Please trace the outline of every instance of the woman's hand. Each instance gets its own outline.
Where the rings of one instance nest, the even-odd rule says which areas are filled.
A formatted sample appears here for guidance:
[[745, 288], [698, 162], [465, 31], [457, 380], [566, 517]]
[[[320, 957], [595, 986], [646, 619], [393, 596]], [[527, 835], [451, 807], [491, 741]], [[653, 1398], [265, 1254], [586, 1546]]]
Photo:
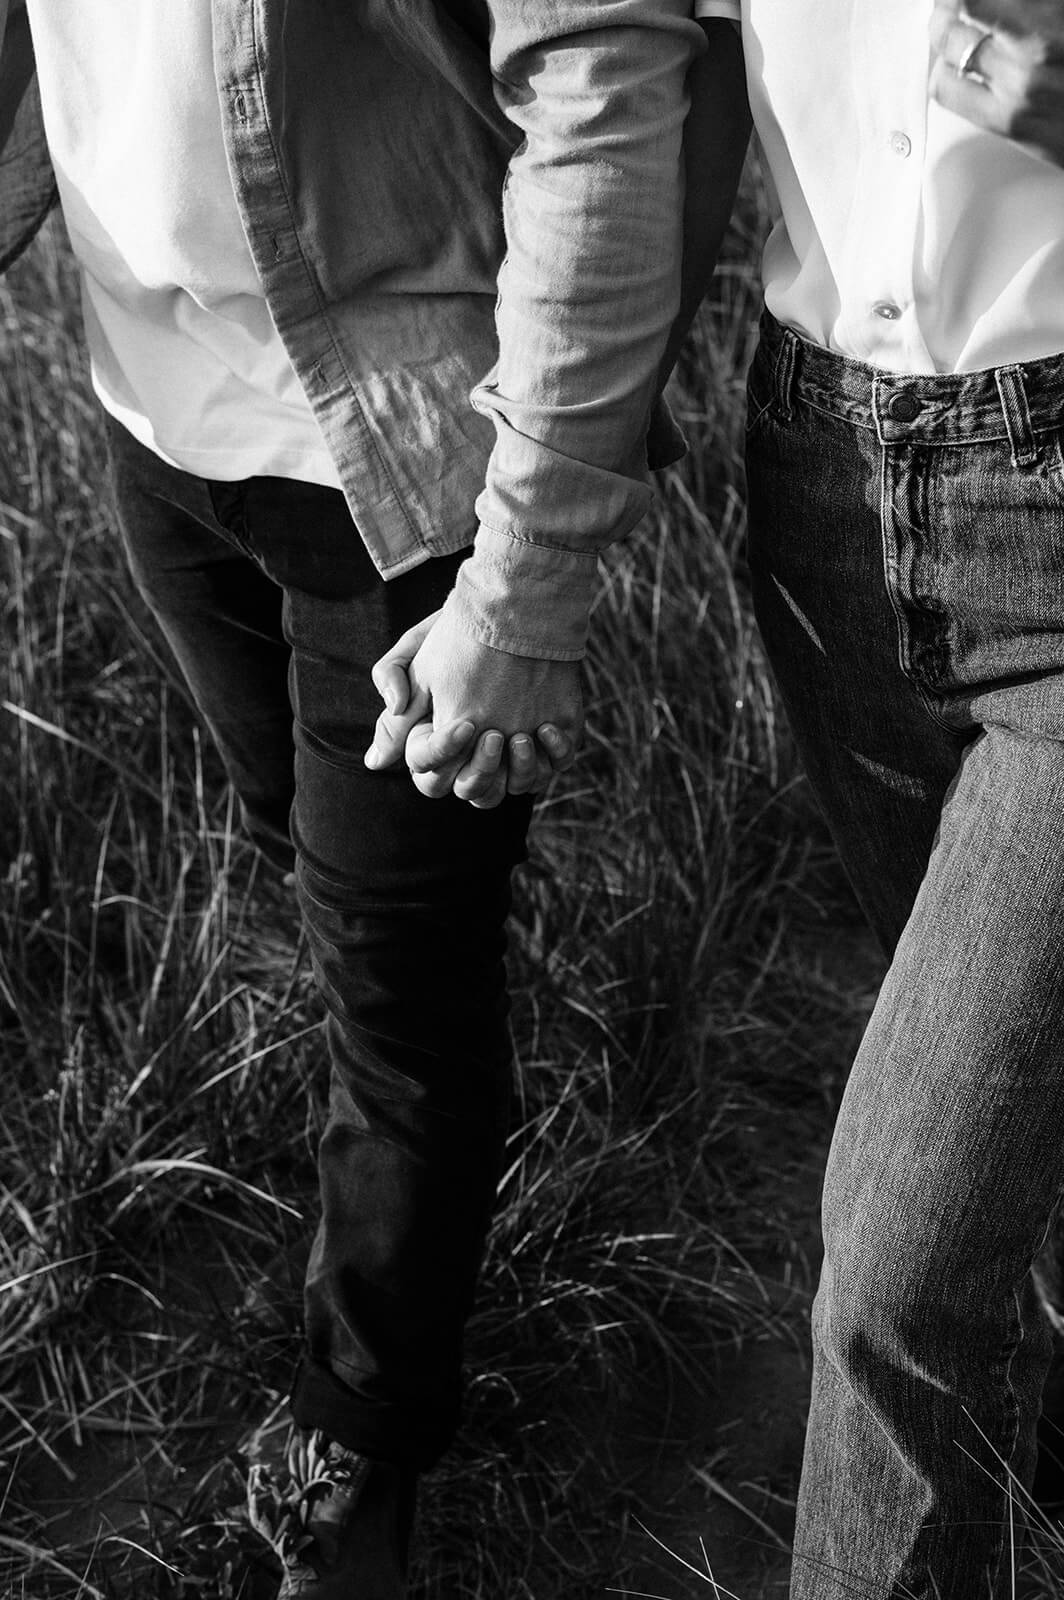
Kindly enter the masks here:
[[1064, 7], [1059, 0], [973, 0], [966, 9], [956, 0], [936, 0], [931, 27], [932, 52], [931, 95], [943, 106], [979, 126], [1018, 142], [1052, 163], [1064, 167]]

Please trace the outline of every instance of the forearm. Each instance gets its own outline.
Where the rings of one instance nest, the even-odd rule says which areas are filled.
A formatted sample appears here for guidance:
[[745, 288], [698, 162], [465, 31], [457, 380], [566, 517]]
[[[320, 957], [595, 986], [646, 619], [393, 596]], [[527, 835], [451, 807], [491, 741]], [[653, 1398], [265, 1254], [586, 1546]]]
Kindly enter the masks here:
[[[705, 151], [711, 118], [702, 113], [695, 166], [699, 183], [725, 181], [717, 225], [722, 232], [747, 134], [745, 103], [734, 91], [742, 62], [726, 24], [701, 26], [691, 19], [691, 0], [556, 0], [533, 7], [516, 0], [494, 0], [492, 61], [501, 104], [524, 138], [510, 165], [504, 204], [508, 256], [499, 279], [499, 363], [473, 399], [495, 421], [497, 438], [477, 510], [481, 524], [474, 556], [461, 572], [454, 601], [471, 633], [498, 649], [568, 660], [583, 653], [598, 551], [633, 527], [650, 504], [644, 437], [669, 338], [681, 308], [681, 259], [684, 241], [684, 138], [689, 72], [709, 43], [728, 54], [697, 79], [699, 107], [716, 97], [716, 122], [728, 130], [720, 156]], [[703, 263], [711, 248], [708, 203], [690, 231], [701, 249], [693, 270], [701, 292]]]
[[667, 336], [679, 305], [683, 181], [681, 159], [687, 72], [705, 42], [687, 0], [545, 0], [536, 7], [514, 0], [493, 0], [492, 66], [502, 106], [524, 138], [509, 168], [504, 203], [508, 256], [499, 278], [498, 365], [474, 394], [474, 403], [495, 421], [497, 438], [477, 510], [482, 526], [475, 558], [458, 585], [471, 629], [497, 648], [564, 657], [583, 653], [583, 616], [592, 594], [597, 551], [635, 525], [650, 502], [643, 440]]

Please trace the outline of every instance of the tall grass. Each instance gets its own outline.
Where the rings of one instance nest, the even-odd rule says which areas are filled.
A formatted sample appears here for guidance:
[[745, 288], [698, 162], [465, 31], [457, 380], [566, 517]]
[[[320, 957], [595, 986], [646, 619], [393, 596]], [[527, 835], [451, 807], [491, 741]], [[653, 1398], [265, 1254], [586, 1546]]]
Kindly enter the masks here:
[[[239, 1510], [248, 1438], [281, 1407], [298, 1333], [300, 1267], [314, 1208], [314, 1150], [324, 1111], [321, 1012], [302, 959], [291, 895], [234, 829], [234, 805], [169, 659], [125, 572], [108, 502], [97, 412], [87, 388], [71, 268], [55, 225], [0, 289], [0, 538], [7, 673], [0, 721], [0, 1181], [0, 1592], [22, 1597], [269, 1594], [271, 1566]], [[694, 447], [687, 465], [668, 474], [659, 511], [608, 561], [595, 611], [586, 750], [541, 807], [515, 913], [512, 964], [521, 1107], [468, 1352], [468, 1423], [459, 1447], [426, 1487], [419, 1593], [558, 1600], [624, 1580], [617, 1530], [634, 1509], [618, 1480], [610, 1441], [633, 1407], [669, 1392], [679, 1382], [709, 1384], [713, 1348], [761, 1330], [770, 1311], [747, 1257], [775, 1224], [749, 1122], [771, 1100], [798, 1130], [825, 1105], [825, 1075], [841, 1068], [853, 1008], [806, 959], [800, 933], [837, 889], [825, 843], [802, 792], [750, 617], [742, 577], [741, 385], [756, 322], [755, 242], [763, 220], [748, 190], [713, 295], [681, 367], [675, 397]]]

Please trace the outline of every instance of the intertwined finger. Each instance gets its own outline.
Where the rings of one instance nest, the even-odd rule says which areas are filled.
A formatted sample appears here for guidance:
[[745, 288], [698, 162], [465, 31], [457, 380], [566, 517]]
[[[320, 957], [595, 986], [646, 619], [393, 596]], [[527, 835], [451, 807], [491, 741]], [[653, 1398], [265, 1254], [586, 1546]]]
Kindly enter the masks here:
[[541, 791], [546, 785], [550, 776], [550, 766], [545, 756], [538, 751], [531, 735], [521, 733], [511, 736], [508, 747], [508, 765], [507, 792], [514, 795]]
[[[407, 691], [407, 668], [417, 653], [439, 615], [437, 611], [406, 630], [390, 649], [376, 661], [371, 669], [372, 681], [387, 705], [389, 689], [399, 686], [396, 670], [402, 675], [402, 691], [404, 698]], [[388, 706], [394, 711], [402, 709], [400, 705]]]
[[458, 772], [453, 787], [456, 796], [482, 808], [488, 808], [499, 803], [506, 791], [506, 770], [500, 770], [505, 741], [502, 734], [496, 730], [486, 730], [478, 739], [471, 758]]
[[420, 792], [430, 798], [441, 798], [451, 792], [456, 776], [466, 760], [475, 732], [475, 725], [467, 718], [435, 730], [429, 721], [419, 722], [411, 731], [406, 742], [406, 761], [413, 781]]
[[385, 704], [387, 710], [394, 715], [402, 713], [406, 706], [411, 691], [407, 669], [395, 658], [383, 658], [374, 665], [372, 672], [373, 681]]
[[498, 806], [507, 796], [507, 777], [505, 768], [501, 766], [490, 787], [479, 797], [471, 799], [469, 803], [476, 809], [492, 809]]
[[437, 729], [422, 721], [413, 731], [407, 745], [407, 763], [412, 772], [425, 773], [435, 770], [441, 770], [466, 754], [475, 732], [475, 726], [470, 719], [462, 719]]
[[377, 719], [373, 740], [364, 757], [365, 763], [372, 771], [387, 768], [402, 759], [410, 731], [429, 714], [429, 697], [421, 690], [412, 691], [408, 667], [434, 620], [431, 616], [405, 632], [392, 648], [375, 662], [371, 670], [372, 680], [385, 703], [385, 709]]
[[536, 739], [545, 751], [554, 772], [562, 772], [567, 770], [573, 765], [576, 755], [575, 742], [553, 724], [545, 723], [536, 729]]
[[412, 730], [427, 715], [427, 705], [423, 700], [416, 699], [399, 715], [388, 710], [382, 711], [376, 721], [373, 740], [364, 757], [365, 764], [372, 770], [380, 770], [396, 764], [403, 758], [408, 738]]

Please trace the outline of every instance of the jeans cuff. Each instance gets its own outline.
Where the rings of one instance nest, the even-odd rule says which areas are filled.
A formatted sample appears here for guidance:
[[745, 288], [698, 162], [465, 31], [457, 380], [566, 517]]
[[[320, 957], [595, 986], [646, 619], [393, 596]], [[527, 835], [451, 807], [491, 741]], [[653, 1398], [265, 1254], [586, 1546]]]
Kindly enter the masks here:
[[459, 1411], [457, 1400], [447, 1407], [431, 1407], [422, 1398], [412, 1405], [393, 1401], [369, 1400], [359, 1395], [326, 1367], [304, 1354], [297, 1369], [290, 1397], [291, 1414], [298, 1428], [318, 1429], [344, 1447], [372, 1458], [412, 1467], [423, 1473], [435, 1465], [451, 1444], [458, 1425]]

